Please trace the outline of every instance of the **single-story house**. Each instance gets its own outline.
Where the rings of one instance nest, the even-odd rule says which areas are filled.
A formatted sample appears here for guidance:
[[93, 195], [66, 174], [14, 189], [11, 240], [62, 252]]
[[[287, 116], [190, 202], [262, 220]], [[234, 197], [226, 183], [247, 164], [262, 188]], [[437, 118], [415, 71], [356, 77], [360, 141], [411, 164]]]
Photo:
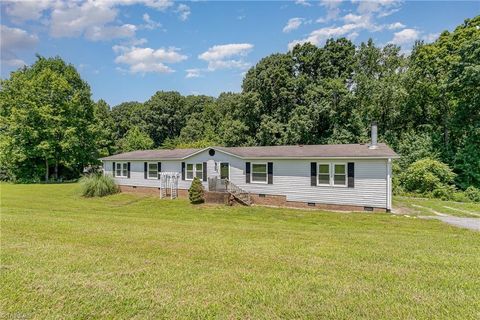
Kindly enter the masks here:
[[385, 144], [376, 142], [376, 127], [372, 127], [372, 142], [368, 144], [304, 145], [249, 147], [220, 147], [214, 146], [201, 149], [168, 149], [133, 151], [102, 158], [104, 172], [113, 176], [123, 191], [145, 192], [160, 195], [162, 173], [166, 173], [175, 180], [175, 187], [179, 196], [187, 196], [189, 188], [194, 177], [199, 177], [207, 191], [221, 191], [223, 180], [231, 187], [224, 190], [233, 194], [237, 193], [248, 194], [248, 203], [282, 206], [309, 207], [344, 210], [389, 211], [392, 205], [392, 188], [391, 177], [392, 159], [397, 158], [397, 154]]

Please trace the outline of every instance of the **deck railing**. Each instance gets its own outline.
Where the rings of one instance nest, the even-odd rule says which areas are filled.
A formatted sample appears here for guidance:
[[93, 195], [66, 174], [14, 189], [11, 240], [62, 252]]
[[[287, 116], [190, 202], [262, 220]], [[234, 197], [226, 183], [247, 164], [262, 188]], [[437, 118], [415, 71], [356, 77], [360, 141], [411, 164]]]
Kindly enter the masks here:
[[209, 191], [220, 192], [226, 192], [230, 194], [242, 203], [246, 205], [251, 205], [251, 200], [249, 192], [246, 191], [233, 183], [227, 179], [220, 179], [216, 177], [208, 177], [208, 187]]

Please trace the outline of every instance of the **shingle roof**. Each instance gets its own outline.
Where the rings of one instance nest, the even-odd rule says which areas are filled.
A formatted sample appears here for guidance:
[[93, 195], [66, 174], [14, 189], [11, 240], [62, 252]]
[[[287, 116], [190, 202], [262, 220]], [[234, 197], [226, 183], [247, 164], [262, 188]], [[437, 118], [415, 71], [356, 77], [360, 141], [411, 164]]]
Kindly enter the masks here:
[[[376, 149], [369, 149], [369, 144], [348, 144], [326, 145], [302, 145], [280, 146], [246, 147], [211, 147], [211, 148], [228, 153], [241, 158], [249, 158], [253, 159], [258, 158], [395, 158], [399, 156], [384, 143], [379, 143]], [[165, 149], [136, 151], [124, 153], [102, 158], [100, 160], [164, 160], [184, 159], [203, 150], [211, 149], [209, 148], [204, 149], [175, 149], [171, 150]]]

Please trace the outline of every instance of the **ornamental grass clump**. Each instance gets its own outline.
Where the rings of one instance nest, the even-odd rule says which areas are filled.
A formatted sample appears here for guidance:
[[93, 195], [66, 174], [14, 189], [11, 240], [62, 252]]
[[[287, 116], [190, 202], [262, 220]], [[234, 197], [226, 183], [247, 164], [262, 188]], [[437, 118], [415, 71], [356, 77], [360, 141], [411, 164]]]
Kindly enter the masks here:
[[87, 197], [101, 197], [117, 193], [119, 192], [119, 188], [115, 182], [112, 176], [100, 174], [90, 174], [92, 175], [85, 176], [80, 179], [81, 192], [82, 196]]
[[202, 184], [200, 180], [196, 177], [195, 177], [192, 182], [191, 186], [189, 189], [189, 199], [192, 204], [196, 204], [203, 203], [204, 201], [204, 189]]

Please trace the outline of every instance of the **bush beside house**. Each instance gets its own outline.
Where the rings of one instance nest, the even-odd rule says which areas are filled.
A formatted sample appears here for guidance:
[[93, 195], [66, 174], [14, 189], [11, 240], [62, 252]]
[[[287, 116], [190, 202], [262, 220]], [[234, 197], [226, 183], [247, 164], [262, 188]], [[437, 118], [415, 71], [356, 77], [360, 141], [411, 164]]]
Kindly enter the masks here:
[[203, 203], [204, 201], [204, 189], [202, 184], [200, 180], [196, 177], [195, 177], [192, 182], [191, 186], [189, 189], [189, 199], [192, 204], [196, 204]]

